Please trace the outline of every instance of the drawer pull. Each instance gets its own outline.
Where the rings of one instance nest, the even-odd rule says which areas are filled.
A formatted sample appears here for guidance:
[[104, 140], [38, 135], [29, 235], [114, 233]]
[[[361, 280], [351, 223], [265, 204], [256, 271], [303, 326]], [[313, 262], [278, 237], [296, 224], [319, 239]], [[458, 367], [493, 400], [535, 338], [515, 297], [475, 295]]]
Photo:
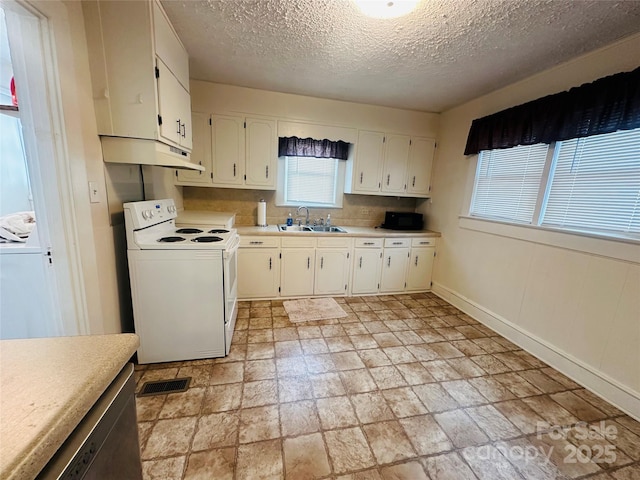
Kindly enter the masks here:
[[261, 245], [265, 242], [261, 241], [249, 241], [250, 245]]
[[420, 245], [428, 245], [432, 242], [428, 241], [422, 241], [421, 240]]
[[392, 242], [393, 245], [401, 245], [404, 243], [402, 242]]
[[362, 244], [367, 245], [373, 245], [376, 243], [372, 242], [365, 242]]

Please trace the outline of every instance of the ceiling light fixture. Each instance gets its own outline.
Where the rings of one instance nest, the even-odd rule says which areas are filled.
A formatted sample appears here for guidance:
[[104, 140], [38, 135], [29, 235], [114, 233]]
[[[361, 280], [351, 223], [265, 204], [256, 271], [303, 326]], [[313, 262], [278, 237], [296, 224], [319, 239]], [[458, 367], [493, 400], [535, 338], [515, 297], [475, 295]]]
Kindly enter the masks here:
[[364, 14], [371, 17], [384, 19], [401, 17], [409, 13], [415, 9], [420, 0], [354, 0], [357, 5]]

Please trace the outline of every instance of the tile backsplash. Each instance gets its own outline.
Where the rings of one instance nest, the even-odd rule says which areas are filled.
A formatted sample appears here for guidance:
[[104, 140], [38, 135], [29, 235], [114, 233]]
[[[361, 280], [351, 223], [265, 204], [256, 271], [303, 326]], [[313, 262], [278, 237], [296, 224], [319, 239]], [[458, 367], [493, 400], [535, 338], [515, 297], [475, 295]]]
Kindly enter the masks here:
[[[206, 210], [236, 213], [236, 225], [256, 225], [257, 219], [257, 202], [263, 198], [267, 204], [267, 221], [268, 225], [285, 223], [289, 212], [296, 218], [296, 207], [280, 207], [275, 205], [275, 191], [216, 188], [183, 187], [184, 208], [188, 210]], [[331, 214], [332, 224], [373, 227], [382, 224], [386, 210], [401, 211], [416, 211], [416, 198], [408, 198], [345, 194], [342, 208], [310, 208], [310, 220], [318, 218], [326, 218], [326, 214]]]

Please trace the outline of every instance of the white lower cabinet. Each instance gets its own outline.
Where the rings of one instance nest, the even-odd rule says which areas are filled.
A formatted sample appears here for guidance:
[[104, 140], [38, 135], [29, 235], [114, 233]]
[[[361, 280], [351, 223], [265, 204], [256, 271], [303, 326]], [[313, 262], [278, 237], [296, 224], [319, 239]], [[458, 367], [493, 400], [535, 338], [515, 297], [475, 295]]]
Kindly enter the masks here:
[[305, 235], [287, 235], [283, 236], [242, 236], [238, 256], [238, 298], [243, 299], [289, 297], [359, 295], [425, 291], [430, 290], [436, 240], [432, 237], [392, 238], [313, 237]]
[[278, 296], [278, 289], [280, 282], [280, 239], [276, 237], [241, 237], [241, 243], [238, 252], [238, 298], [242, 299], [257, 298], [273, 298]]
[[380, 287], [380, 279], [383, 256], [383, 238], [367, 239], [356, 239], [353, 260], [353, 272], [351, 289], [351, 293], [356, 294], [374, 294], [378, 292]]
[[316, 242], [314, 238], [288, 237], [282, 237], [281, 264], [280, 296], [302, 296], [313, 295], [314, 291], [315, 249]]
[[348, 280], [350, 271], [352, 239], [348, 238], [318, 238], [318, 247], [316, 250], [316, 261], [314, 295], [346, 295], [348, 288]]
[[433, 239], [417, 239], [412, 239], [412, 245], [409, 260], [409, 266], [407, 276], [406, 291], [422, 291], [431, 289], [431, 284], [433, 265], [435, 253], [435, 243]]
[[411, 239], [393, 238], [387, 238], [384, 242], [383, 261], [380, 285], [380, 292], [387, 293], [400, 292], [404, 291], [406, 284], [407, 267], [411, 243]]

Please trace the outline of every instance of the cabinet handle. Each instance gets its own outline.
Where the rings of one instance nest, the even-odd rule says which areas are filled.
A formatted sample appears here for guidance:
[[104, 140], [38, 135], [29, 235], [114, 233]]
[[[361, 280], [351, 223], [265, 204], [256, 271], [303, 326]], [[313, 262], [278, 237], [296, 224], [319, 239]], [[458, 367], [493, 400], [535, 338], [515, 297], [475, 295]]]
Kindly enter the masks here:
[[387, 175], [387, 180], [386, 185], [389, 186], [390, 182], [390, 174]]
[[307, 268], [310, 269], [310, 257], [308, 257]]
[[272, 259], [270, 256], [269, 261], [269, 270], [273, 269], [272, 268]]
[[362, 263], [363, 257], [361, 256], [359, 260], [359, 268], [362, 268]]
[[388, 267], [390, 267], [390, 261], [391, 257], [389, 255], [388, 259], [388, 263], [387, 261], [388, 264]]
[[364, 183], [363, 182], [363, 172], [361, 172], [360, 175], [360, 184]]
[[263, 244], [263, 241], [250, 241], [249, 243], [252, 245], [259, 245]]
[[236, 174], [236, 163], [234, 163], [233, 166], [233, 175], [235, 178]]
[[415, 266], [419, 265], [418, 264], [418, 256], [416, 256], [415, 259]]
[[177, 134], [180, 135], [181, 135], [181, 124], [180, 119], [177, 119]]
[[186, 124], [184, 123], [182, 123], [182, 137], [185, 138], [186, 136]]
[[322, 270], [323, 267], [323, 257], [321, 257], [321, 265], [320, 266]]
[[374, 245], [374, 242], [365, 242], [362, 244], [367, 245]]
[[417, 177], [413, 176], [412, 186], [415, 187], [415, 184], [416, 178]]
[[265, 172], [267, 180], [269, 177], [269, 167], [267, 164], [266, 168], [266, 172]]
[[396, 245], [402, 245], [403, 242], [394, 242], [391, 244]]

